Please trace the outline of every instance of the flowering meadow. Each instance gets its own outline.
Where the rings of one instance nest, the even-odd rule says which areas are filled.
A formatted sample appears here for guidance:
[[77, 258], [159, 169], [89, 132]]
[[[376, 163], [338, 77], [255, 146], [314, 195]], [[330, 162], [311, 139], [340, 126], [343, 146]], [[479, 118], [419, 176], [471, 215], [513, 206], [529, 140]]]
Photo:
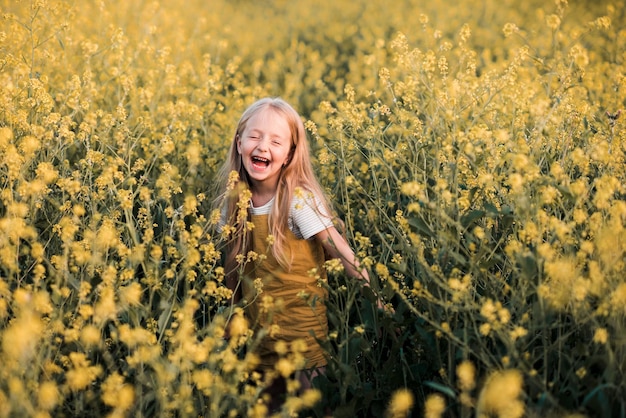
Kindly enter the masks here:
[[0, 417], [269, 417], [263, 391], [268, 379], [255, 371], [254, 339], [240, 308], [230, 306], [223, 270], [224, 238], [217, 228], [215, 178], [243, 109], [261, 96], [282, 96], [304, 116], [318, 177], [334, 203], [348, 239], [384, 301], [386, 309], [376, 309], [376, 294], [347, 277], [335, 260], [327, 261], [329, 338], [321, 342], [330, 362], [313, 390], [301, 391], [291, 373], [303, 363], [300, 351], [281, 348], [275, 373], [287, 377], [287, 396], [279, 416], [396, 417], [626, 417], [626, 12], [621, 2], [488, 0], [460, 2], [408, 0], [230, 1], [0, 0]]

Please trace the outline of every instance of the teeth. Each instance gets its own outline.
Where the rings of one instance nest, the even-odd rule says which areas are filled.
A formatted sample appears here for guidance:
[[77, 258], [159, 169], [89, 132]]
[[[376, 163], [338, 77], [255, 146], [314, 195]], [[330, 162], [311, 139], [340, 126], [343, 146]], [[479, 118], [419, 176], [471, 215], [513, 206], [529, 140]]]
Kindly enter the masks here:
[[265, 163], [269, 163], [269, 160], [261, 157], [252, 157], [252, 159], [256, 161]]

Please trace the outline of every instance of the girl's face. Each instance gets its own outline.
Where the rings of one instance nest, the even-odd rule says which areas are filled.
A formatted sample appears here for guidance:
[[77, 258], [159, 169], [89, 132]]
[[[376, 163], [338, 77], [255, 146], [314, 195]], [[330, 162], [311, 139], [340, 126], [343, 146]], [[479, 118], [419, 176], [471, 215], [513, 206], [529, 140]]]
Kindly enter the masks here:
[[243, 166], [250, 178], [253, 187], [262, 186], [276, 189], [282, 168], [288, 163], [291, 156], [292, 145], [290, 128], [286, 119], [277, 112], [271, 109], [264, 109], [253, 116], [249, 119], [244, 130], [237, 139], [237, 149], [242, 158]]

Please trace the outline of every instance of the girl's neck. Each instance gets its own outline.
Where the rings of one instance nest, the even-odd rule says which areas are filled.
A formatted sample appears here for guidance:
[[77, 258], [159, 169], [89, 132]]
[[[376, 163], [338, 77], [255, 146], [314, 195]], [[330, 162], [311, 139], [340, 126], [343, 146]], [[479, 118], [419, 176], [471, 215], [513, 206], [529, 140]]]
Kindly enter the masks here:
[[254, 207], [260, 207], [264, 205], [270, 201], [274, 197], [276, 193], [276, 189], [270, 190], [272, 189], [266, 190], [259, 190], [257, 189], [252, 191], [252, 195], [251, 199]]

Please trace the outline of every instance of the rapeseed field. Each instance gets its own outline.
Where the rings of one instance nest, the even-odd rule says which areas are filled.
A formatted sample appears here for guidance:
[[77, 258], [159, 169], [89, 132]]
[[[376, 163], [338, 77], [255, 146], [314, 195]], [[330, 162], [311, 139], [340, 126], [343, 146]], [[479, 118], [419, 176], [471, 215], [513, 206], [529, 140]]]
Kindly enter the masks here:
[[[280, 96], [292, 103], [305, 120], [318, 176], [344, 222], [347, 237], [384, 300], [385, 309], [376, 309], [376, 295], [346, 277], [338, 262], [327, 262], [329, 340], [322, 342], [330, 363], [315, 388], [299, 394], [296, 380], [287, 380], [287, 398], [278, 416], [392, 417], [626, 417], [626, 68], [626, 15], [621, 2], [479, 0], [462, 2], [407, 0], [231, 1], [1, 0], [0, 11], [0, 417], [269, 417], [264, 398], [266, 379], [255, 371], [254, 339], [241, 310], [229, 307], [230, 290], [224, 285], [223, 241], [217, 227], [214, 181], [242, 111], [259, 97]], [[299, 360], [299, 351], [283, 352], [275, 372], [289, 377]], [[231, 322], [230, 338], [224, 338], [226, 320]]]

